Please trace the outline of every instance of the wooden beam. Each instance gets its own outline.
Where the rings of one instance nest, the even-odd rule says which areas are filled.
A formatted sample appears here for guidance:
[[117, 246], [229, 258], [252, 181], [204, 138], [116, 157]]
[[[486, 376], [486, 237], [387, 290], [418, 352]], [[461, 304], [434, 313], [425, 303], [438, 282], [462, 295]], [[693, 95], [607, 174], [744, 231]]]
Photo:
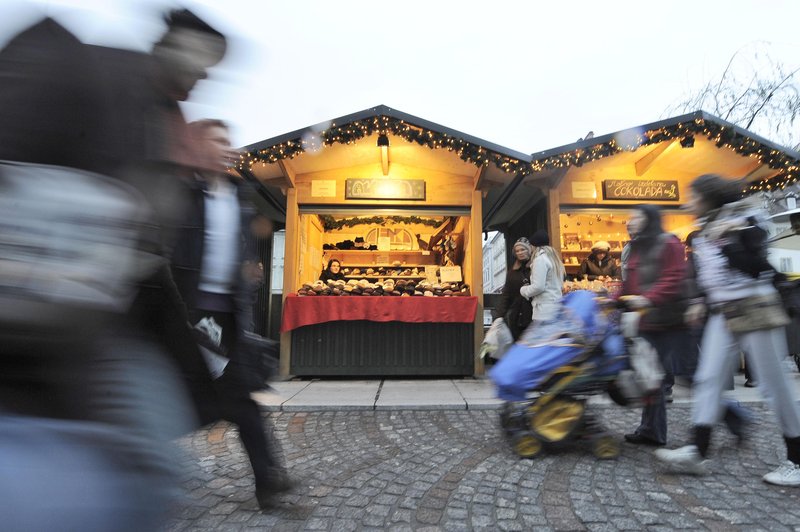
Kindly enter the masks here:
[[483, 308], [484, 308], [482, 279], [483, 273], [482, 240], [482, 200], [481, 191], [475, 190], [472, 194], [472, 202], [470, 216], [470, 242], [471, 290], [471, 295], [478, 297], [478, 302], [474, 324], [474, 346], [473, 355], [475, 375], [483, 375], [485, 371], [483, 361], [477, 358], [484, 337], [483, 326]]
[[560, 185], [569, 170], [569, 167], [559, 168], [551, 171], [547, 178], [547, 181], [551, 189], [555, 189], [560, 186]]
[[558, 188], [553, 188], [546, 192], [547, 196], [547, 209], [548, 233], [551, 245], [557, 252], [560, 258], [561, 254], [560, 221], [560, 198]]
[[485, 182], [485, 176], [488, 165], [483, 165], [475, 169], [476, 171], [473, 177], [473, 189], [478, 190], [482, 188]]
[[296, 172], [292, 166], [290, 161], [283, 159], [285, 160], [279, 160], [278, 164], [286, 180], [292, 188], [296, 187]]
[[777, 170], [771, 169], [765, 164], [763, 162], [756, 160], [750, 160], [735, 170], [731, 172], [731, 177], [742, 177], [747, 179], [747, 181], [759, 180], [765, 178], [764, 174], [777, 173]]
[[636, 175], [639, 177], [643, 176], [652, 166], [658, 158], [662, 155], [671, 147], [675, 144], [676, 140], [662, 142], [659, 144], [652, 150], [634, 163]]
[[[288, 294], [293, 293], [298, 288], [299, 254], [299, 244], [300, 240], [299, 229], [299, 210], [297, 200], [297, 192], [296, 188], [290, 188], [287, 192], [285, 240], [284, 272], [282, 302], [284, 302]], [[283, 332], [280, 336], [280, 360], [279, 369], [280, 375], [284, 377], [289, 376], [291, 355], [291, 332]]]

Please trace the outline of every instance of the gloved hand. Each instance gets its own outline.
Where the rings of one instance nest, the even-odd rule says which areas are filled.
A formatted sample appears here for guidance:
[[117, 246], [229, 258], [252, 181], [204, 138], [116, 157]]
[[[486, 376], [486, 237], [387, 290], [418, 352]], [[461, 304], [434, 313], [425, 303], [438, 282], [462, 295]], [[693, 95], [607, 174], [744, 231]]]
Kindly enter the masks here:
[[652, 306], [650, 300], [643, 296], [639, 295], [629, 295], [627, 296], [622, 296], [620, 299], [631, 309], [643, 309]]
[[684, 314], [684, 320], [686, 324], [692, 325], [696, 325], [702, 322], [705, 317], [706, 313], [706, 308], [704, 304], [700, 303], [695, 303], [690, 305], [687, 309]]

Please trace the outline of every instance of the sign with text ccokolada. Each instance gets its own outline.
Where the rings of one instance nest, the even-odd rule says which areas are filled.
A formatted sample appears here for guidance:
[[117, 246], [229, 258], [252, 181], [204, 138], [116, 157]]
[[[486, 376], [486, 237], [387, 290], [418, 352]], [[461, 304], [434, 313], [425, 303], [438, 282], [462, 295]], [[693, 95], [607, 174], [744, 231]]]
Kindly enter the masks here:
[[631, 180], [612, 179], [608, 180], [603, 180], [603, 198], [607, 200], [646, 200], [669, 201], [679, 201], [679, 189], [677, 180]]

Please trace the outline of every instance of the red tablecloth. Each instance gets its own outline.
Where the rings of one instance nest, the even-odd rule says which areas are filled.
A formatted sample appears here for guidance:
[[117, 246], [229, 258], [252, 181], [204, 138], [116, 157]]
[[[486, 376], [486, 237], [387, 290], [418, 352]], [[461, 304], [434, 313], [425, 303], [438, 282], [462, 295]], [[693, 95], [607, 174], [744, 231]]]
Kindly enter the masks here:
[[472, 296], [442, 297], [343, 296], [299, 296], [292, 294], [285, 299], [282, 315], [281, 332], [286, 332], [299, 327], [331, 321], [350, 320], [364, 320], [382, 322], [397, 321], [413, 323], [434, 322], [470, 323], [474, 321], [477, 308], [477, 297]]

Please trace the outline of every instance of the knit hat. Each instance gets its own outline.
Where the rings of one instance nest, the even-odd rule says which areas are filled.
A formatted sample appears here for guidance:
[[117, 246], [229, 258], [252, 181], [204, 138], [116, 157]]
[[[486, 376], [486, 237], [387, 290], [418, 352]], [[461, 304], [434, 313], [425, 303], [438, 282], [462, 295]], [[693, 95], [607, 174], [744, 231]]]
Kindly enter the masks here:
[[546, 231], [540, 229], [536, 231], [530, 240], [531, 244], [537, 247], [546, 246], [550, 244], [549, 236]]
[[529, 255], [532, 253], [532, 246], [529, 240], [525, 237], [521, 237], [513, 244], [512, 251], [518, 247], [522, 247], [527, 250]]
[[592, 247], [592, 251], [598, 250], [608, 252], [610, 251], [610, 246], [608, 242], [604, 241], [596, 241]]

